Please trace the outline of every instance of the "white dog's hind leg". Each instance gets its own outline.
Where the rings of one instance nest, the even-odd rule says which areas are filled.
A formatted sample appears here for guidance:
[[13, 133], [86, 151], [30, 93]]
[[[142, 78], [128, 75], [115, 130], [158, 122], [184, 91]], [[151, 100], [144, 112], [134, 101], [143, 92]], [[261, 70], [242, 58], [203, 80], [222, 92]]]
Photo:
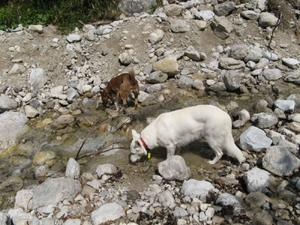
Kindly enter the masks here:
[[174, 156], [176, 148], [176, 146], [174, 145], [168, 145], [170, 146], [166, 146], [167, 152], [167, 158], [171, 157], [169, 156]]
[[210, 147], [214, 150], [215, 154], [215, 158], [213, 160], [209, 161], [209, 164], [214, 164], [220, 160], [223, 155], [223, 152], [221, 148], [215, 145], [213, 145], [210, 143], [209, 142]]

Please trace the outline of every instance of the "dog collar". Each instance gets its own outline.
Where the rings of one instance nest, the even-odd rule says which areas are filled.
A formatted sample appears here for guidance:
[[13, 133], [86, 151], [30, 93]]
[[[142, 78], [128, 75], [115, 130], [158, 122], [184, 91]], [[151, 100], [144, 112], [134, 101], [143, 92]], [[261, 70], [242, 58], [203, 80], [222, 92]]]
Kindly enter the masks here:
[[148, 151], [151, 150], [149, 148], [142, 137], [140, 137], [140, 139], [142, 143], [144, 148]]

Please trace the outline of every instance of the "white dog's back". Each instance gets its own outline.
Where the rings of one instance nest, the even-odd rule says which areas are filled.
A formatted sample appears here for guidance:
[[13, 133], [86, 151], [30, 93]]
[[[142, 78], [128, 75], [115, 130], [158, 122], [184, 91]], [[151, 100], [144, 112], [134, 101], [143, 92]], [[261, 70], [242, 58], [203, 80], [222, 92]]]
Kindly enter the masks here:
[[213, 164], [217, 162], [222, 156], [223, 152], [237, 159], [241, 163], [244, 159], [242, 154], [235, 144], [232, 135], [232, 122], [229, 115], [218, 107], [210, 105], [199, 105], [161, 114], [141, 132], [141, 136], [145, 139], [150, 149], [160, 146], [167, 148], [168, 156], [174, 155], [176, 145], [177, 146], [182, 146], [199, 139], [203, 137], [215, 152], [216, 156], [214, 160], [209, 162]]

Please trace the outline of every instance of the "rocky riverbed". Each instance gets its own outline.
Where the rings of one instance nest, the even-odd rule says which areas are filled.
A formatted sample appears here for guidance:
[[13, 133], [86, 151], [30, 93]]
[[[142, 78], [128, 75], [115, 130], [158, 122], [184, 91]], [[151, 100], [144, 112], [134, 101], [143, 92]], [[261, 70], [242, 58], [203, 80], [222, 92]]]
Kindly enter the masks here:
[[[221, 3], [192, 0], [183, 3], [167, 4], [156, 10], [154, 14], [138, 13], [107, 24], [90, 24], [67, 35], [62, 35], [52, 26], [31, 25], [27, 28], [19, 27], [9, 32], [0, 31], [1, 53], [0, 124], [0, 225], [11, 221], [15, 224], [300, 224], [300, 175], [299, 171], [300, 115], [300, 96], [299, 91], [300, 77], [299, 44], [297, 38], [291, 29], [273, 31], [279, 18], [268, 12], [264, 1], [256, 1], [239, 4], [230, 1]], [[198, 104], [213, 104], [228, 112], [233, 119], [233, 135], [247, 160], [241, 165], [226, 155], [214, 167], [207, 162], [214, 156], [203, 139], [182, 148], [181, 153], [166, 161], [165, 149], [154, 149], [150, 159], [146, 159], [137, 166], [129, 164], [128, 157], [132, 128], [139, 131], [160, 113]], [[119, 113], [112, 107], [107, 109], [103, 108], [99, 92], [112, 77], [133, 68], [140, 85], [139, 105], [136, 111], [130, 106]]]

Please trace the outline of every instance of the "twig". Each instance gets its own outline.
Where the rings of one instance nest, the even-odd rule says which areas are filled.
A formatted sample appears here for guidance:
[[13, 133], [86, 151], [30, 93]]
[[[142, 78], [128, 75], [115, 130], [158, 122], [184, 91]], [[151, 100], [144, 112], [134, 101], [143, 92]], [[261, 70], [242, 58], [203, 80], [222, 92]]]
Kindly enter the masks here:
[[107, 148], [116, 144], [125, 143], [125, 142], [129, 142], [131, 140], [124, 140], [126, 141], [122, 141], [114, 142], [103, 147], [104, 148], [99, 149], [95, 152], [86, 153], [80, 156], [78, 159], [82, 159], [82, 158], [91, 156], [101, 154], [101, 153], [109, 151], [113, 149], [114, 148], [108, 149]]
[[[134, 114], [125, 114], [123, 115], [119, 115], [112, 118], [111, 117], [105, 120], [98, 125], [92, 130], [88, 133], [80, 147], [76, 155], [75, 161], [76, 159], [76, 162], [79, 158], [79, 155], [85, 143], [90, 135], [102, 125], [109, 120], [114, 118], [126, 116], [131, 116]], [[120, 143], [128, 141], [128, 140], [125, 141], [117, 142], [110, 144], [107, 146], [101, 149], [100, 152], [99, 151], [99, 150], [95, 153], [90, 153], [90, 155], [91, 155], [95, 155], [104, 151], [102, 150], [110, 146], [111, 145], [118, 143]], [[89, 156], [89, 154], [87, 153], [80, 157], [81, 158], [88, 156]]]
[[82, 148], [90, 135], [102, 125], [103, 125], [104, 122], [106, 122], [112, 118], [109, 118], [107, 119], [102, 122], [91, 131], [88, 133], [80, 147], [77, 153], [75, 160], [78, 160], [80, 152], [81, 152]]
[[271, 49], [271, 43], [274, 37], [274, 33], [276, 29], [279, 25], [281, 21], [281, 14], [279, 18], [278, 18], [273, 30], [272, 31], [272, 32], [269, 43], [267, 47], [270, 49]]

